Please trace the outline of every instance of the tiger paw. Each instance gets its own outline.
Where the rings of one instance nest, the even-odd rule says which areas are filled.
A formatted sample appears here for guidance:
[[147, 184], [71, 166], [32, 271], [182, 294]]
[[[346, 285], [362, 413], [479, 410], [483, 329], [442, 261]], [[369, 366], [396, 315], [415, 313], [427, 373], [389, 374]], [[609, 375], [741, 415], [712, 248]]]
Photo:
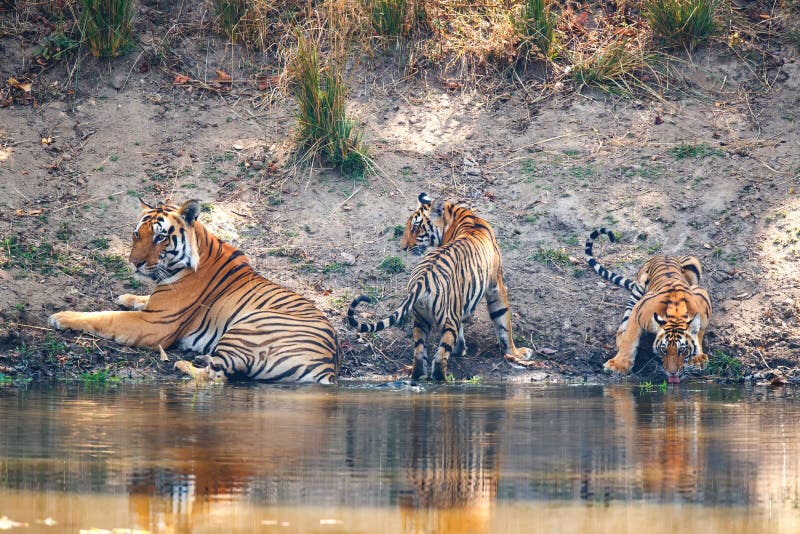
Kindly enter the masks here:
[[697, 369], [705, 369], [707, 366], [709, 361], [708, 354], [702, 353], [697, 355], [689, 360], [689, 365]]
[[220, 382], [224, 381], [224, 373], [220, 371], [215, 371], [210, 365], [206, 367], [196, 367], [190, 362], [186, 360], [180, 360], [175, 363], [174, 368], [179, 371], [191, 377], [196, 383], [211, 382]]
[[504, 357], [509, 364], [516, 368], [542, 368], [544, 365], [541, 360], [531, 360], [534, 352], [530, 349], [526, 348], [516, 349], [516, 353], [508, 353], [504, 354]]
[[604, 370], [607, 372], [624, 375], [630, 372], [630, 371], [633, 366], [633, 361], [622, 358], [618, 355], [613, 358], [605, 362], [604, 366]]
[[140, 310], [146, 307], [147, 303], [149, 300], [149, 296], [140, 296], [132, 294], [123, 294], [115, 299], [115, 303], [127, 309]]
[[528, 360], [533, 356], [533, 352], [532, 349], [528, 348], [517, 348], [516, 351], [515, 355], [518, 359], [523, 360]]
[[53, 328], [58, 330], [77, 329], [81, 329], [76, 324], [76, 319], [80, 312], [63, 311], [65, 312], [59, 312], [52, 315], [48, 318], [48, 325]]

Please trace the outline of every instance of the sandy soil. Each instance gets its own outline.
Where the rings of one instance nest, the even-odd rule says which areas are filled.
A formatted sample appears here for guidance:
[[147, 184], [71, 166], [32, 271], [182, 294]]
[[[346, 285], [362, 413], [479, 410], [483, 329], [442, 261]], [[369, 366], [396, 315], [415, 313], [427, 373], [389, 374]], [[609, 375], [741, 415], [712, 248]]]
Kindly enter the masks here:
[[[456, 379], [600, 379], [603, 361], [613, 355], [614, 333], [625, 305], [625, 292], [607, 285], [584, 265], [582, 247], [588, 232], [601, 224], [620, 232], [622, 243], [597, 245], [597, 256], [623, 274], [632, 275], [645, 259], [656, 252], [698, 255], [705, 268], [704, 282], [715, 308], [705, 350], [743, 362], [742, 376], [797, 365], [799, 350], [797, 261], [800, 243], [797, 185], [800, 180], [800, 68], [795, 47], [776, 45], [769, 66], [745, 64], [729, 50], [703, 50], [681, 66], [682, 84], [660, 101], [614, 98], [565, 86], [545, 89], [531, 73], [519, 84], [487, 90], [479, 85], [453, 91], [433, 72], [406, 80], [390, 55], [378, 55], [352, 76], [349, 108], [364, 129], [382, 174], [356, 181], [325, 168], [292, 166], [294, 103], [291, 98], [235, 80], [231, 91], [218, 92], [173, 85], [171, 72], [134, 52], [112, 62], [83, 57], [77, 74], [57, 65], [37, 77], [38, 106], [16, 103], [0, 111], [0, 262], [0, 372], [10, 376], [39, 378], [101, 371], [120, 376], [172, 376], [171, 362], [159, 362], [158, 354], [46, 328], [46, 316], [60, 309], [110, 310], [114, 296], [133, 289], [124, 260], [139, 209], [137, 196], [150, 200], [197, 198], [210, 205], [202, 221], [242, 249], [266, 276], [313, 299], [339, 327], [344, 354], [343, 377], [401, 377], [412, 356], [409, 326], [366, 338], [350, 332], [341, 320], [352, 297], [365, 292], [380, 299], [375, 316], [391, 310], [402, 299], [408, 272], [386, 273], [378, 267], [387, 256], [400, 256], [409, 271], [418, 258], [399, 250], [394, 228], [404, 222], [420, 191], [466, 204], [494, 225], [503, 253], [517, 340], [535, 350], [540, 369], [515, 370], [502, 360], [484, 308], [466, 328], [468, 356], [450, 362]], [[237, 80], [248, 80], [251, 63], [265, 60], [226, 46], [209, 33], [205, 50], [184, 51], [186, 72], [212, 84], [215, 69], [223, 69]], [[0, 40], [2, 80], [18, 74], [32, 52], [9, 37]], [[648, 353], [637, 359], [637, 377], [661, 380]], [[62, 91], [69, 74], [73, 95]]]

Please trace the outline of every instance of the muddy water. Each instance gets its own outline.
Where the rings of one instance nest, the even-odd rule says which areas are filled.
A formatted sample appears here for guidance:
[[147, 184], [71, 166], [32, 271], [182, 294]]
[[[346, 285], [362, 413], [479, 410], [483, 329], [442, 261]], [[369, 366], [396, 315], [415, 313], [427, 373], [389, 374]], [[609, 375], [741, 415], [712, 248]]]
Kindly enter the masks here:
[[0, 528], [12, 526], [12, 532], [76, 532], [82, 529], [137, 529], [155, 532], [288, 532], [551, 533], [800, 532], [800, 400], [792, 389], [752, 390], [682, 384], [679, 389], [647, 391], [634, 387], [444, 386], [419, 388], [348, 385], [336, 388], [284, 388], [250, 385], [199, 389], [179, 385], [145, 386], [0, 388], [0, 518]]

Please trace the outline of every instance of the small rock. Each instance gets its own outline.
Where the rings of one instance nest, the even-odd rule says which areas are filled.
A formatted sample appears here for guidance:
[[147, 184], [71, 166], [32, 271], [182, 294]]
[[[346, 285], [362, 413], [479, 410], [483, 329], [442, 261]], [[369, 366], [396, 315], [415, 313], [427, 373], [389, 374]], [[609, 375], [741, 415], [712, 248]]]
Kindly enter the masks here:
[[340, 255], [341, 262], [347, 265], [351, 265], [351, 266], [356, 264], [356, 257], [352, 254], [345, 252], [341, 252]]
[[256, 170], [260, 170], [263, 166], [264, 165], [263, 161], [257, 160], [253, 160], [251, 163], [252, 168]]
[[113, 75], [110, 81], [110, 84], [114, 89], [119, 90], [123, 87], [125, 83], [127, 78], [127, 74], [123, 73], [119, 73], [114, 75]]

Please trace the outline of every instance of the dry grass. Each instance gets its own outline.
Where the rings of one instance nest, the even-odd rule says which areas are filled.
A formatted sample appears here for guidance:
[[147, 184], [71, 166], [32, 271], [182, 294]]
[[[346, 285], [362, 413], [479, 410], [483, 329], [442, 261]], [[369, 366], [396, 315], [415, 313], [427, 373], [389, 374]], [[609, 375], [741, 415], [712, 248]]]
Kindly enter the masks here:
[[[620, 95], [643, 91], [658, 94], [666, 87], [656, 87], [670, 78], [656, 75], [663, 57], [656, 36], [666, 32], [688, 49], [705, 39], [692, 32], [687, 38], [663, 29], [654, 32], [656, 7], [690, 2], [715, 7], [714, 25], [727, 31], [713, 43], [725, 42], [745, 61], [767, 61], [769, 44], [780, 38], [790, 43], [800, 43], [800, 26], [793, 17], [797, 12], [796, 6], [770, 7], [767, 18], [759, 9], [721, 0], [643, 0], [623, 3], [591, 2], [578, 5], [542, 0], [323, 0], [313, 3], [306, 0], [213, 0], [214, 27], [238, 45], [269, 54], [260, 57], [278, 58], [278, 62], [248, 71], [256, 78], [250, 87], [269, 85], [273, 91], [285, 94], [287, 73], [275, 74], [291, 65], [298, 32], [313, 35], [324, 65], [336, 65], [344, 85], [361, 61], [371, 61], [376, 38], [392, 37], [398, 45], [387, 52], [396, 55], [401, 70], [407, 60], [405, 74], [435, 70], [452, 90], [480, 82], [485, 91], [513, 78], [522, 84], [526, 65], [535, 62], [548, 68], [530, 72], [545, 88], [559, 81], [573, 80], [576, 88], [593, 87]], [[25, 34], [26, 44], [39, 45], [44, 61], [59, 60], [65, 51], [75, 50], [81, 43], [73, 22], [80, 10], [76, 8], [79, 2], [122, 2], [126, 0], [17, 0], [13, 16], [0, 20], [4, 24], [16, 21], [12, 27], [1, 27], [7, 33]], [[194, 38], [209, 28], [205, 18], [203, 23], [173, 26], [167, 37], [150, 40], [161, 48], [146, 52], [158, 58], [165, 54], [163, 49], [178, 50], [177, 40]], [[694, 24], [677, 17], [668, 21], [672, 28], [688, 32]], [[47, 27], [38, 22], [40, 14], [55, 24]], [[102, 53], [98, 46], [90, 46], [95, 53]], [[108, 54], [119, 54], [120, 45]], [[123, 37], [124, 32], [118, 31], [111, 34]], [[704, 10], [707, 23], [710, 11]], [[173, 56], [169, 63], [181, 60]]]
[[614, 36], [607, 38], [601, 36], [589, 39], [589, 46], [575, 47], [569, 54], [571, 67], [568, 71], [580, 88], [584, 86], [592, 87], [614, 94], [630, 95], [645, 87], [643, 78], [644, 73], [652, 69], [656, 58], [648, 56], [643, 42], [634, 37]]

